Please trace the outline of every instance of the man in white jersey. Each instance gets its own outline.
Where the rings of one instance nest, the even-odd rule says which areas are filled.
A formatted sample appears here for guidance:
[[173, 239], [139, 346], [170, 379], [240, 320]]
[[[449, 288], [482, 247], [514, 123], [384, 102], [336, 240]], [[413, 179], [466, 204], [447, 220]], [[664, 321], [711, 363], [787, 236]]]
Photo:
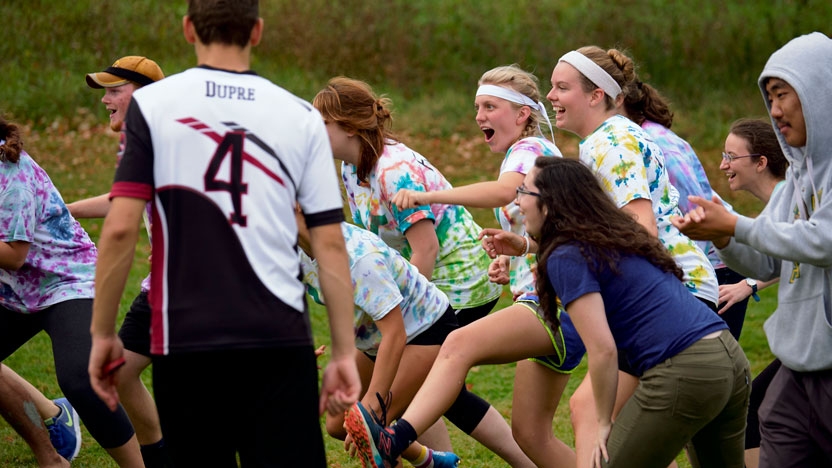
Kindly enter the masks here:
[[[175, 466], [236, 466], [237, 457], [267, 466], [327, 466], [318, 417], [324, 409], [335, 415], [355, 402], [361, 389], [353, 357], [352, 294], [347, 253], [339, 227], [344, 215], [329, 143], [320, 115], [310, 105], [249, 70], [251, 47], [259, 42], [263, 29], [257, 1], [190, 0], [183, 24], [185, 38], [194, 45], [199, 66], [136, 91], [127, 113], [126, 148], [110, 194], [113, 203], [102, 230], [96, 279], [90, 371], [95, 388], [110, 406], [117, 402], [113, 378], [106, 373], [106, 365], [122, 356], [122, 344], [114, 332], [117, 309], [131, 261], [144, 204], [152, 200], [153, 257], [150, 296], [154, 388], [164, 437]], [[296, 200], [306, 214], [313, 251], [322, 271], [321, 286], [328, 300], [332, 357], [324, 373], [320, 400], [317, 396], [317, 371], [303, 286], [298, 278], [297, 231], [293, 207]]]

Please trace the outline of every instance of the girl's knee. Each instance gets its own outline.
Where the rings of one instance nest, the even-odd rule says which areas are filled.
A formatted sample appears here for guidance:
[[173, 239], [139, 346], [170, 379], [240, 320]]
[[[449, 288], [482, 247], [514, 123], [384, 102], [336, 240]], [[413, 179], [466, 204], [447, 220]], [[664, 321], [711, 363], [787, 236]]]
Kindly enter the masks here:
[[579, 389], [571, 396], [569, 400], [570, 416], [573, 426], [579, 425], [587, 420], [587, 418], [594, 418], [594, 399], [591, 391], [589, 392], [582, 392], [580, 386]]
[[512, 418], [511, 428], [513, 437], [520, 448], [524, 451], [531, 447], [537, 446], [537, 442], [536, 439], [538, 431], [529, 424], [525, 424]]
[[471, 339], [465, 329], [457, 329], [449, 334], [445, 339], [436, 358], [438, 360], [467, 360], [471, 350]]

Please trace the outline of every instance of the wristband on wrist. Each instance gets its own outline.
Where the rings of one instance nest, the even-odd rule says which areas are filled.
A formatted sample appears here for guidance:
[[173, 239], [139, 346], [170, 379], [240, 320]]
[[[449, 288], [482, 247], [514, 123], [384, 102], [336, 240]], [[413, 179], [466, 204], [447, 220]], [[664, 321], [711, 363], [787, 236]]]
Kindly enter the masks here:
[[752, 291], [751, 295], [756, 302], [760, 302], [760, 296], [757, 294], [758, 290], [757, 281], [751, 278], [746, 278], [745, 280], [746, 284], [750, 287]]
[[528, 255], [530, 248], [530, 241], [529, 237], [524, 235], [525, 245], [525, 249], [521, 256], [525, 256]]

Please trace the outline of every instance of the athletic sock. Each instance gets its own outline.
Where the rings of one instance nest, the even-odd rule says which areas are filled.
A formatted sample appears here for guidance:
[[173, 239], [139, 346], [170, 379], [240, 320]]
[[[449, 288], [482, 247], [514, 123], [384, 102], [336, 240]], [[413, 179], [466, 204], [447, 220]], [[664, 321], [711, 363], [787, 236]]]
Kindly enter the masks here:
[[416, 459], [412, 460], [407, 460], [416, 468], [433, 468], [433, 459], [432, 455], [433, 451], [422, 445], [421, 453]]
[[416, 440], [418, 436], [416, 432], [410, 424], [404, 419], [400, 419], [392, 426], [393, 430], [393, 447], [400, 454]]
[[171, 466], [167, 457], [167, 449], [164, 442], [164, 439], [160, 439], [158, 442], [146, 445], [141, 445], [140, 449], [143, 461], [146, 468], [164, 468]]

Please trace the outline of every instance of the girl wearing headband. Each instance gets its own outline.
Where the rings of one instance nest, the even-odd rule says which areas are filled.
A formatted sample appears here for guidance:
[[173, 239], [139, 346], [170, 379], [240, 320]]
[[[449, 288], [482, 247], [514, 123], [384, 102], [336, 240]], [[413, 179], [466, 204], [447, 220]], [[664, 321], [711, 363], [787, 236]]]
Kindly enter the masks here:
[[[493, 281], [509, 283], [515, 303], [454, 332], [443, 345], [437, 364], [404, 416], [418, 432], [438, 418], [453, 399], [453, 392], [443, 384], [450, 379], [462, 379], [471, 367], [483, 363], [506, 363], [518, 361], [515, 376], [515, 391], [512, 409], [513, 433], [519, 445], [537, 466], [566, 467], [575, 465], [574, 452], [552, 434], [552, 420], [563, 390], [571, 373], [583, 357], [583, 346], [567, 316], [562, 318], [563, 328], [552, 330], [540, 312], [535, 285], [535, 255], [529, 253], [516, 256], [500, 256], [493, 261], [489, 273]], [[531, 196], [522, 187], [523, 179], [539, 156], [561, 157], [561, 151], [541, 133], [540, 122], [548, 123], [545, 110], [539, 102], [540, 96], [536, 77], [514, 65], [498, 67], [483, 74], [475, 97], [476, 121], [485, 136], [485, 141], [493, 152], [505, 155], [498, 179], [442, 191], [424, 192], [400, 190], [393, 200], [400, 209], [431, 203], [458, 204], [481, 208], [493, 208], [503, 230], [525, 236], [524, 217], [519, 211], [518, 198]]]
[[[616, 49], [606, 51], [595, 46], [588, 46], [565, 54], [554, 68], [551, 79], [552, 89], [547, 97], [556, 113], [555, 122], [558, 128], [570, 131], [581, 137], [580, 158], [596, 175], [617, 206], [632, 216], [666, 246], [683, 272], [683, 282], [691, 293], [715, 311], [718, 298], [718, 287], [713, 267], [704, 252], [670, 223], [670, 217], [678, 214], [678, 192], [669, 182], [662, 150], [636, 123], [619, 114], [619, 108], [632, 88], [638, 86], [634, 62]], [[590, 378], [588, 374], [570, 401], [579, 464], [586, 463], [597, 429]], [[639, 382], [630, 369], [623, 365], [619, 377], [619, 395], [616, 401], [616, 412], [632, 394]]]
[[[377, 97], [369, 85], [361, 81], [343, 77], [335, 77], [314, 97], [313, 104], [322, 115], [329, 135], [334, 157], [342, 161], [341, 172], [353, 221], [357, 225], [374, 233], [416, 266], [420, 272], [448, 296], [460, 327], [488, 314], [498, 301], [503, 287], [488, 281], [487, 273], [490, 259], [480, 247], [477, 237], [481, 230], [467, 209], [461, 206], [445, 204], [424, 205], [400, 210], [392, 201], [393, 196], [401, 187], [429, 192], [451, 189], [451, 185], [428, 160], [399, 141], [391, 130], [392, 122], [389, 99]], [[457, 398], [446, 416], [459, 428], [511, 463], [524, 461], [523, 453], [514, 442], [508, 425], [496, 409], [461, 385], [454, 388]], [[382, 413], [374, 394], [361, 400], [372, 410]]]

